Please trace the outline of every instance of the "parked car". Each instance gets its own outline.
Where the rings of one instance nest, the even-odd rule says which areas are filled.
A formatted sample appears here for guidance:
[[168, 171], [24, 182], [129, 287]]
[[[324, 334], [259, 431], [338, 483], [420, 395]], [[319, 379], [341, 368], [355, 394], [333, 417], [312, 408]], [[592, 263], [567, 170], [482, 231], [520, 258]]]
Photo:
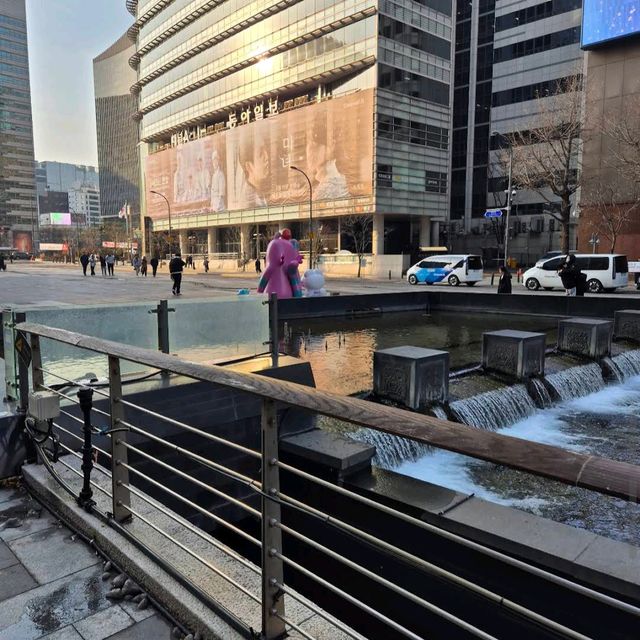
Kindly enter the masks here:
[[15, 251], [11, 253], [13, 260], [30, 260], [32, 255], [28, 253], [23, 251]]
[[567, 255], [560, 251], [548, 251], [536, 261], [535, 266], [539, 266], [545, 261], [550, 258], [565, 255]]
[[[628, 264], [626, 255], [614, 254], [576, 254], [576, 266], [587, 276], [587, 288], [589, 292], [596, 293], [604, 291], [610, 292], [628, 285]], [[523, 284], [528, 290], [535, 291], [541, 288], [545, 290], [551, 290], [555, 288], [563, 289], [561, 280], [558, 274], [558, 269], [565, 258], [564, 253], [537, 263], [523, 274]]]
[[407, 272], [407, 281], [413, 285], [420, 283], [432, 284], [445, 281], [452, 286], [457, 286], [462, 283], [472, 286], [483, 279], [483, 265], [482, 258], [477, 255], [451, 255], [447, 254], [427, 257], [409, 268]]

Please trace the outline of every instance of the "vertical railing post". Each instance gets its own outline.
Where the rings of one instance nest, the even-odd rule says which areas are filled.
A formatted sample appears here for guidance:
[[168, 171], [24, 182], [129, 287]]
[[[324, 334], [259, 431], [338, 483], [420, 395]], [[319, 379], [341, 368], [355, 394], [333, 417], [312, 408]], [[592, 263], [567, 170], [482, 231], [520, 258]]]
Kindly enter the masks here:
[[168, 301], [166, 300], [160, 300], [157, 309], [158, 344], [158, 348], [161, 352], [166, 354], [170, 353], [169, 336], [169, 319], [168, 312], [169, 314]]
[[40, 336], [31, 333], [30, 337], [32, 377], [32, 387], [33, 391], [38, 391], [44, 383], [44, 375], [42, 369], [42, 358], [40, 346]]
[[270, 344], [272, 364], [274, 368], [278, 366], [279, 356], [279, 341], [278, 318], [278, 299], [276, 293], [271, 293], [269, 299], [269, 320], [270, 340]]
[[80, 506], [89, 511], [96, 504], [92, 499], [93, 494], [90, 483], [91, 472], [93, 467], [92, 435], [91, 414], [92, 406], [93, 390], [89, 388], [81, 388], [77, 394], [84, 421], [83, 428], [83, 437], [82, 462], [81, 467], [83, 474], [83, 486], [77, 500]]
[[262, 518], [262, 555], [261, 559], [262, 577], [262, 628], [264, 640], [272, 640], [285, 636], [284, 612], [284, 594], [278, 585], [283, 584], [283, 571], [282, 560], [276, 556], [282, 552], [282, 533], [279, 525], [281, 521], [281, 508], [277, 499], [279, 494], [278, 438], [277, 413], [275, 403], [272, 399], [264, 399], [262, 406], [261, 433], [262, 437], [262, 466], [261, 475], [263, 495], [261, 504]]
[[128, 451], [126, 447], [127, 437], [127, 431], [123, 429], [121, 422], [124, 418], [124, 408], [121, 402], [122, 396], [122, 386], [119, 357], [109, 356], [109, 376], [111, 431], [111, 449], [112, 495], [113, 501], [112, 510], [114, 519], [118, 522], [123, 522], [131, 519], [131, 512], [127, 509], [130, 505], [129, 474], [128, 469], [121, 463], [128, 464]]

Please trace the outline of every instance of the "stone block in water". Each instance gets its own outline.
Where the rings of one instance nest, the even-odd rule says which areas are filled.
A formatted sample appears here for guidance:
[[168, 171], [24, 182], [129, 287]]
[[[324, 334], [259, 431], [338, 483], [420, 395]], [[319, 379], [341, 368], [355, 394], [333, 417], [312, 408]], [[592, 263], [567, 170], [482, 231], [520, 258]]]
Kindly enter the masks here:
[[613, 326], [613, 321], [586, 318], [571, 318], [559, 321], [558, 346], [559, 350], [595, 359], [610, 355]]
[[448, 401], [449, 365], [449, 352], [410, 346], [402, 346], [374, 352], [374, 391], [378, 396], [389, 399], [416, 410], [421, 410], [433, 403]]
[[625, 339], [640, 342], [640, 311], [634, 310], [620, 310], [614, 312], [614, 335], [616, 339]]
[[502, 330], [483, 333], [482, 360], [483, 367], [488, 370], [496, 371], [516, 379], [523, 379], [544, 374], [546, 335], [542, 333], [538, 333], [513, 330]]

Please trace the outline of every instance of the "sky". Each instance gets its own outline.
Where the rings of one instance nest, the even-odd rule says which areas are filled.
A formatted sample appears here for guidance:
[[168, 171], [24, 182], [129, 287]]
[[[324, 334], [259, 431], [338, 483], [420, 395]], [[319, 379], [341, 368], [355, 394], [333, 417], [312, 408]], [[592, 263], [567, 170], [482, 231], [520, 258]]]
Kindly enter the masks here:
[[56, 161], [97, 166], [97, 153], [93, 85], [92, 60], [117, 40], [133, 22], [133, 17], [126, 11], [125, 0], [26, 0], [28, 37], [34, 128], [35, 158], [39, 161]]

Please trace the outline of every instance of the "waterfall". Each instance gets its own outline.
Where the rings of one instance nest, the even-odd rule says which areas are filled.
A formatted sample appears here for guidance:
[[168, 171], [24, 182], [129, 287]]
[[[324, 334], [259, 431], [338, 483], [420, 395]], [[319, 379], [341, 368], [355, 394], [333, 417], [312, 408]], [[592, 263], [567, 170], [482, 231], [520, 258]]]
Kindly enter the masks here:
[[537, 406], [541, 408], [547, 408], [551, 406], [553, 402], [548, 389], [540, 379], [532, 378], [530, 381], [530, 391]]
[[494, 390], [451, 403], [450, 408], [459, 421], [471, 426], [493, 430], [513, 424], [525, 417], [531, 415], [536, 411], [536, 407], [532, 399], [529, 395], [524, 385], [520, 384]]
[[552, 374], [546, 377], [547, 382], [555, 391], [561, 400], [565, 401], [588, 395], [604, 388], [605, 384], [599, 363], [591, 363], [586, 365], [572, 367], [560, 372]]
[[609, 363], [613, 372], [614, 372], [620, 381], [640, 374], [640, 350], [633, 350], [622, 353], [611, 358]]
[[442, 420], [447, 420], [449, 419], [447, 415], [445, 410], [439, 405], [435, 405], [431, 410], [434, 416], [435, 417]]
[[352, 435], [353, 439], [376, 446], [376, 453], [373, 459], [373, 464], [386, 469], [392, 469], [397, 466], [406, 461], [416, 461], [431, 451], [429, 446], [415, 441], [378, 431], [369, 429], [361, 429]]

